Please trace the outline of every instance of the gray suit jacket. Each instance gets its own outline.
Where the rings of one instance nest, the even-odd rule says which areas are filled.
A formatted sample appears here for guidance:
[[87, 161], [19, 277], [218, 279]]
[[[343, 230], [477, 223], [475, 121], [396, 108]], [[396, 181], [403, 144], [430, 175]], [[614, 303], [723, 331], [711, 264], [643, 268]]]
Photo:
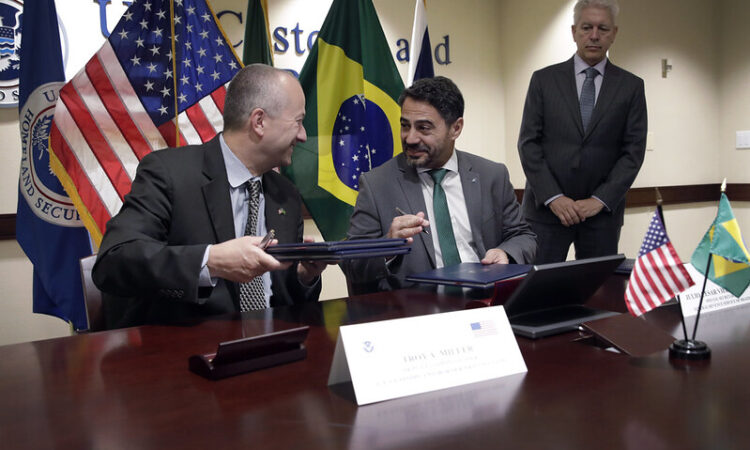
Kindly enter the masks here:
[[[536, 250], [536, 237], [523, 219], [505, 166], [474, 155], [456, 150], [459, 171], [477, 255], [481, 259], [490, 248], [501, 248], [517, 263], [528, 263], [533, 260]], [[401, 154], [379, 167], [361, 176], [359, 193], [348, 231], [348, 238], [380, 238], [386, 236], [393, 219], [397, 215], [396, 208], [415, 213], [426, 209], [417, 170], [407, 165], [405, 155]], [[358, 291], [397, 289], [408, 285], [403, 281], [406, 276], [435, 268], [434, 248], [431, 236], [421, 233], [415, 236], [410, 253], [398, 257], [387, 266], [384, 258], [351, 260], [342, 265], [351, 285]]]
[[[239, 284], [220, 279], [214, 288], [199, 288], [198, 283], [202, 259], [207, 245], [223, 242], [236, 237], [227, 176], [218, 136], [205, 144], [158, 151], [147, 155], [139, 164], [136, 177], [119, 213], [108, 222], [106, 231], [92, 275], [96, 285], [106, 294], [104, 310], [108, 328], [154, 323], [161, 323], [239, 311]], [[274, 229], [279, 243], [302, 242], [303, 226], [300, 194], [290, 181], [272, 170], [262, 176], [267, 229]], [[320, 290], [320, 282], [310, 289], [300, 285], [296, 273], [296, 265], [292, 265], [288, 270], [271, 272], [272, 286], [271, 306], [287, 305], [296, 302], [317, 300]]]
[[612, 211], [603, 210], [595, 219], [599, 226], [622, 226], [625, 195], [635, 179], [644, 159], [647, 129], [647, 115], [643, 80], [608, 61], [600, 91], [588, 129], [584, 134], [575, 80], [573, 57], [567, 61], [541, 69], [532, 75], [524, 109], [518, 145], [519, 154], [527, 180], [523, 204], [524, 216], [531, 220], [559, 225], [559, 220], [543, 203], [557, 194], [563, 194], [575, 200], [596, 196], [603, 201]]

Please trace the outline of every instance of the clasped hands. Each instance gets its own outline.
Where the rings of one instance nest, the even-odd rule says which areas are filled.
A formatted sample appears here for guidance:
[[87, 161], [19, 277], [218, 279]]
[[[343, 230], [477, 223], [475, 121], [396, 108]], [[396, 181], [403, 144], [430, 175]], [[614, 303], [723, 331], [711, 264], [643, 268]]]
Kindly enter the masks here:
[[[425, 213], [420, 211], [416, 214], [407, 214], [394, 217], [386, 237], [389, 238], [406, 238], [409, 244], [413, 243], [413, 237], [431, 225], [425, 218]], [[509, 260], [508, 255], [502, 250], [498, 248], [492, 248], [486, 252], [485, 256], [481, 261], [482, 264], [508, 264]]]
[[576, 201], [566, 196], [560, 196], [549, 203], [549, 208], [558, 218], [562, 224], [567, 227], [577, 224], [584, 221], [588, 218], [594, 216], [600, 212], [604, 206], [602, 202], [593, 197]]
[[[269, 271], [288, 269], [292, 262], [280, 262], [260, 248], [262, 237], [258, 236], [244, 236], [211, 246], [207, 265], [211, 276], [242, 283], [246, 282]], [[305, 285], [311, 285], [327, 266], [326, 262], [306, 261], [300, 261], [297, 267], [297, 273], [300, 282]], [[305, 236], [302, 242], [314, 242], [313, 238]], [[270, 246], [278, 244], [278, 239], [272, 239]]]

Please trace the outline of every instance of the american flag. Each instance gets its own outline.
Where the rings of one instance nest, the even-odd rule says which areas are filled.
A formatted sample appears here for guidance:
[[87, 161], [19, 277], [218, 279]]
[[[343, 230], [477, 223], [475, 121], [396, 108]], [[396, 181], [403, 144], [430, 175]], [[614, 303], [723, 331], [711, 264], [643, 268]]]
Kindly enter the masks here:
[[494, 335], [499, 334], [495, 325], [494, 321], [488, 320], [482, 320], [484, 321], [474, 322], [470, 323], [471, 329], [475, 337], [480, 337]]
[[639, 316], [663, 303], [686, 289], [694, 283], [669, 240], [659, 215], [656, 211], [652, 218], [635, 263], [625, 293], [626, 304], [632, 316]]
[[227, 84], [242, 66], [225, 36], [213, 12], [204, 0], [136, 0], [127, 10], [102, 47], [73, 79], [62, 88], [55, 112], [53, 128], [50, 133], [51, 164], [75, 204], [94, 241], [99, 245], [107, 221], [121, 209], [124, 196], [128, 193], [139, 161], [149, 152], [177, 144], [177, 132], [174, 121], [176, 100], [178, 109], [179, 145], [198, 144], [209, 140], [224, 128], [222, 117]]

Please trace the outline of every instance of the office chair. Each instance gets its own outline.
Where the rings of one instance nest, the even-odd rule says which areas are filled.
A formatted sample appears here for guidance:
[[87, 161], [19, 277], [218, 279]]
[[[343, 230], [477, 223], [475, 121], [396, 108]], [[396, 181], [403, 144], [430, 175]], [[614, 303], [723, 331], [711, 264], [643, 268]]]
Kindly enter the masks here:
[[102, 307], [102, 296], [101, 292], [94, 283], [92, 277], [92, 269], [98, 255], [94, 254], [80, 259], [80, 264], [84, 297], [88, 328], [88, 332], [100, 331], [105, 329]]

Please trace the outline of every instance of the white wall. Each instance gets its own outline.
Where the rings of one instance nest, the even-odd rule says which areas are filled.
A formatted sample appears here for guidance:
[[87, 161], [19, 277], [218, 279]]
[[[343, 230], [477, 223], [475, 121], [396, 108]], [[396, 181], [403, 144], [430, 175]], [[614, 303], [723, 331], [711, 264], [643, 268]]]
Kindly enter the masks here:
[[[734, 183], [749, 183], [750, 150], [734, 150], [734, 131], [750, 128], [750, 92], [746, 86], [750, 75], [750, 52], [743, 29], [750, 12], [750, 4], [742, 0], [659, 0], [621, 0], [620, 31], [609, 55], [613, 61], [645, 79], [651, 147], [635, 186], [717, 183], [726, 175]], [[525, 180], [517, 155], [516, 142], [528, 81], [533, 70], [570, 58], [575, 49], [570, 32], [573, 0], [464, 0], [429, 0], [428, 5], [429, 28], [433, 46], [450, 34], [451, 65], [436, 65], [436, 74], [453, 78], [466, 96], [466, 126], [457, 146], [508, 165], [514, 186], [523, 187]], [[0, 345], [68, 334], [68, 325], [57, 319], [31, 313], [31, 266], [14, 240], [0, 242], [0, 275], [5, 291], [5, 312], [0, 318]], [[59, 14], [66, 27], [69, 46], [67, 76], [71, 76], [104, 41], [99, 31], [98, 6], [94, 1], [56, 0]], [[20, 147], [16, 110], [0, 109], [0, 135], [5, 145], [0, 160], [0, 213], [15, 213]], [[666, 208], [666, 222], [677, 251], [686, 260], [716, 213], [714, 204], [693, 204]], [[269, 0], [271, 30], [280, 25], [291, 29], [299, 22], [305, 42], [309, 32], [319, 28], [332, 0]], [[397, 38], [410, 38], [414, 2], [405, 0], [373, 0], [385, 33], [394, 51]], [[620, 247], [629, 257], [636, 254], [653, 209], [638, 208], [627, 211]], [[338, 267], [330, 267], [324, 276], [323, 299], [346, 296], [345, 281]], [[300, 56], [291, 51], [285, 55], [275, 54], [277, 66], [300, 70], [307, 52]], [[750, 231], [750, 203], [732, 202], [740, 224]], [[244, 12], [247, 0], [211, 0], [214, 10], [232, 9]], [[241, 39], [244, 34], [235, 17], [225, 16], [222, 21], [230, 39]], [[120, 1], [113, 1], [107, 10], [110, 30], [124, 10]], [[674, 66], [666, 79], [661, 78], [660, 58], [669, 58]], [[306, 221], [306, 233], [320, 237], [312, 221]], [[403, 77], [408, 64], [397, 63]]]

